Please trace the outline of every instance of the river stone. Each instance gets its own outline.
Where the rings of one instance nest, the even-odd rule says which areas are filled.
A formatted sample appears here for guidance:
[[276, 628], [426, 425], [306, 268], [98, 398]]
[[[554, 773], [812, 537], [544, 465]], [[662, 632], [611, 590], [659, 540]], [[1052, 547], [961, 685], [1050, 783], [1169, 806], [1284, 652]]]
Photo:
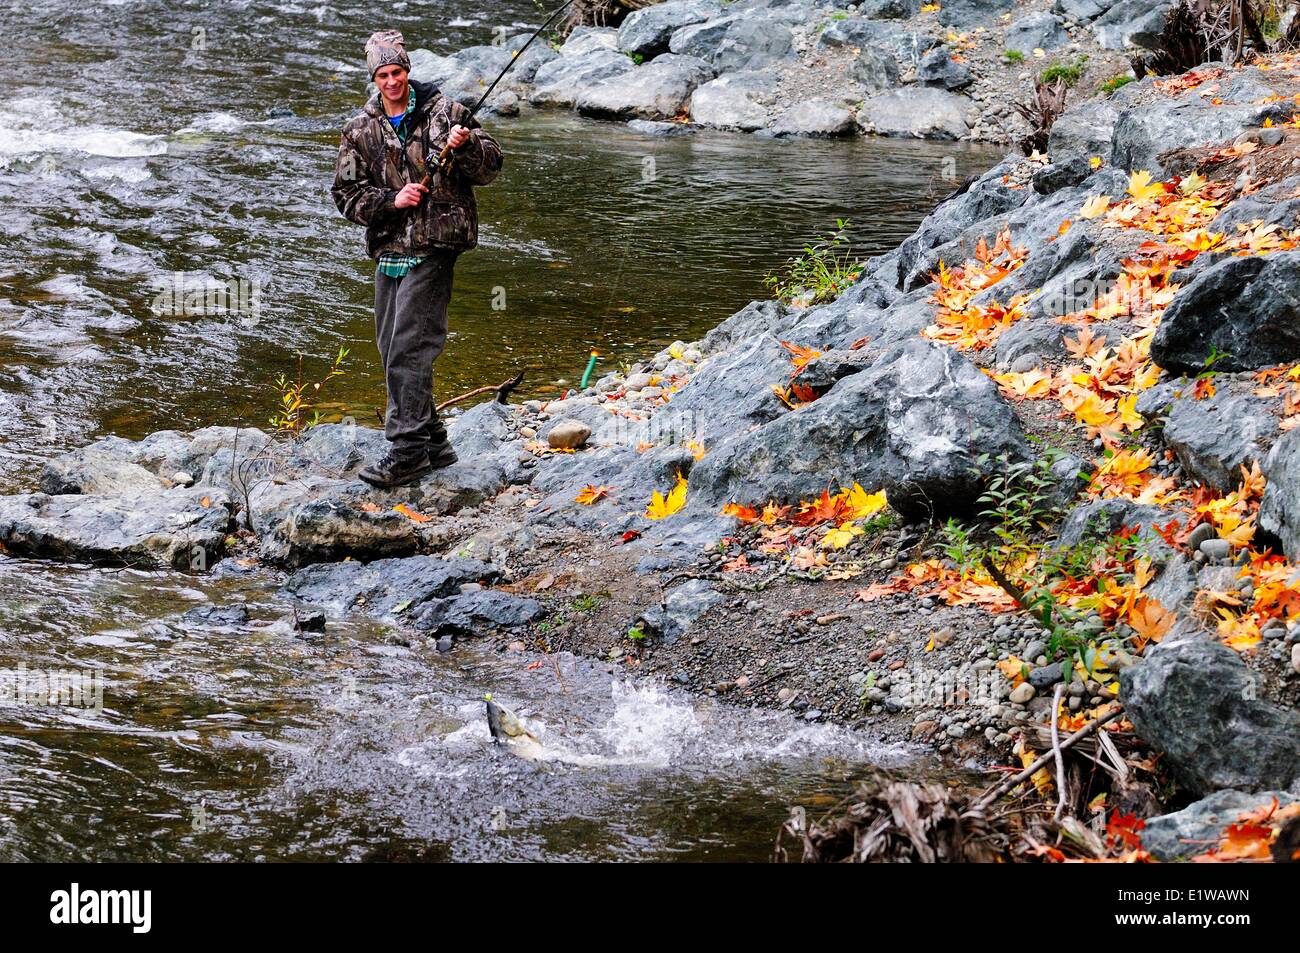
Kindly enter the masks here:
[[1161, 862], [1176, 862], [1201, 854], [1218, 845], [1226, 827], [1239, 821], [1242, 816], [1270, 806], [1275, 798], [1279, 807], [1286, 807], [1298, 799], [1285, 791], [1265, 791], [1250, 793], [1233, 790], [1220, 790], [1178, 811], [1148, 819], [1140, 834], [1143, 847]]
[[1000, 15], [1013, 9], [1013, 0], [944, 0], [939, 11], [939, 21], [942, 25], [960, 30], [968, 30], [974, 27], [992, 25]]
[[720, 16], [722, 12], [721, 4], [715, 0], [666, 0], [668, 1], [630, 12], [618, 29], [618, 48], [630, 54], [638, 54], [650, 58], [668, 51], [670, 38], [676, 30]]
[[606, 118], [625, 118], [634, 116], [649, 119], [671, 119], [680, 112], [697, 86], [714, 78], [714, 69], [705, 61], [696, 57], [665, 53], [646, 65], [603, 81], [587, 89], [576, 101], [576, 107], [583, 114]]
[[[1234, 138], [1243, 131], [1260, 126], [1266, 117], [1282, 116], [1275, 104], [1234, 104], [1225, 97], [1222, 105], [1215, 106], [1199, 98], [1192, 99], [1161, 99], [1122, 111], [1116, 121], [1109, 156], [1111, 166], [1123, 170], [1147, 170], [1157, 180], [1166, 176], [1159, 156], [1176, 146], [1185, 148], [1215, 144]], [[1262, 97], [1270, 95], [1272, 89], [1262, 86], [1252, 91]]]
[[1057, 17], [1045, 12], [1039, 12], [1027, 16], [1014, 22], [1008, 27], [1005, 40], [1005, 49], [1016, 50], [1027, 56], [1032, 54], [1035, 49], [1050, 51], [1066, 45], [1070, 42], [1070, 37]]
[[1276, 442], [1263, 467], [1267, 481], [1260, 512], [1259, 525], [1265, 530], [1281, 539], [1283, 550], [1292, 561], [1300, 561], [1300, 429], [1287, 432]]
[[1163, 433], [1164, 443], [1175, 452], [1188, 476], [1225, 492], [1239, 485], [1241, 467], [1260, 462], [1280, 431], [1279, 421], [1264, 402], [1245, 395], [1235, 395], [1223, 387], [1212, 397], [1200, 401], [1188, 392], [1173, 402]]
[[102, 495], [118, 495], [137, 494], [160, 490], [163, 485], [156, 475], [143, 467], [92, 447], [86, 447], [63, 455], [47, 463], [40, 476], [41, 491], [51, 495], [79, 494]]
[[101, 496], [30, 494], [0, 497], [0, 543], [8, 553], [75, 562], [132, 566], [154, 569], [208, 570], [220, 558], [231, 519], [231, 502], [224, 493], [207, 488], [185, 490], [177, 489], [108, 497]]
[[741, 71], [727, 74], [702, 85], [695, 90], [690, 104], [691, 118], [696, 122], [710, 127], [751, 131], [764, 127], [767, 123], [770, 105], [776, 96], [778, 85], [776, 78], [768, 72]]
[[1095, 19], [1115, 4], [1115, 0], [1055, 0], [1052, 7], [1053, 12], [1076, 21], [1085, 22]]
[[547, 434], [548, 445], [556, 449], [574, 449], [585, 443], [592, 432], [592, 428], [586, 424], [580, 421], [564, 419], [559, 421], [551, 427]]
[[232, 628], [244, 625], [248, 622], [250, 617], [247, 608], [242, 605], [211, 605], [199, 606], [186, 611], [182, 616], [182, 621], [221, 628]]
[[851, 134], [854, 129], [854, 117], [849, 110], [825, 101], [813, 99], [792, 107], [771, 126], [771, 133], [778, 137], [834, 138]]
[[1111, 4], [1107, 10], [1092, 21], [1091, 28], [1098, 42], [1104, 49], [1122, 50], [1131, 45], [1150, 47], [1155, 37], [1161, 33], [1168, 10], [1172, 4], [1172, 0], [1122, 0], [1122, 2]]
[[262, 554], [268, 561], [291, 568], [322, 562], [335, 562], [347, 559], [363, 561], [414, 554], [420, 544], [415, 523], [406, 516], [390, 509], [371, 512], [348, 500], [324, 497], [310, 500], [293, 508], [262, 542]]
[[[737, 438], [704, 456], [691, 473], [692, 496], [718, 507], [730, 501], [752, 504], [813, 498], [828, 486], [850, 485], [855, 480], [870, 489], [885, 488], [894, 509], [906, 516], [970, 512], [983, 488], [984, 477], [1004, 452], [1013, 460], [1028, 459], [1029, 449], [1014, 414], [990, 378], [958, 351], [920, 339], [913, 339], [883, 355], [871, 368], [845, 378], [818, 400]], [[989, 461], [979, 462], [980, 454], [989, 454]]]
[[500, 578], [500, 570], [492, 564], [469, 558], [420, 555], [403, 558], [382, 559], [367, 563], [352, 561], [312, 565], [294, 572], [284, 583], [283, 592], [294, 598], [338, 613], [361, 608], [374, 615], [391, 618], [416, 610], [431, 600], [456, 595], [462, 586], [469, 583], [490, 584]]
[[528, 97], [533, 104], [542, 105], [572, 107], [585, 92], [601, 82], [631, 71], [635, 68], [631, 59], [622, 53], [607, 49], [597, 49], [581, 55], [560, 56], [539, 66], [533, 80], [534, 86]]
[[1152, 359], [1170, 373], [1200, 371], [1214, 348], [1223, 356], [1214, 366], [1219, 370], [1252, 370], [1300, 360], [1300, 323], [1294, 319], [1300, 306], [1300, 251], [1283, 251], [1264, 256], [1227, 257], [1202, 270], [1178, 292], [1165, 312], [1151, 346]]
[[771, 18], [740, 13], [681, 28], [673, 33], [670, 42], [670, 52], [700, 57], [711, 63], [720, 73], [758, 69], [771, 63], [792, 58], [792, 33], [790, 28]]
[[955, 90], [967, 87], [973, 82], [973, 74], [965, 64], [956, 62], [946, 47], [939, 47], [928, 52], [921, 58], [917, 71], [917, 82], [927, 86], [934, 86], [949, 90]]
[[1165, 755], [1163, 762], [1181, 783], [1198, 796], [1225, 788], [1255, 791], [1277, 789], [1300, 793], [1300, 712], [1261, 699], [1258, 678], [1235, 651], [1207, 637], [1169, 637], [1149, 650], [1140, 662], [1121, 671], [1121, 698], [1139, 736]]
[[664, 645], [670, 645], [687, 632], [697, 619], [710, 608], [725, 600], [724, 596], [713, 588], [707, 580], [692, 579], [674, 588], [661, 603], [644, 610], [633, 622], [647, 634], [656, 636]]
[[1012, 689], [1008, 697], [1012, 703], [1024, 705], [1029, 703], [1036, 695], [1036, 689], [1030, 682], [1026, 681]]
[[1087, 501], [1073, 508], [1062, 525], [1058, 538], [1059, 543], [1066, 547], [1076, 546], [1087, 539], [1097, 539], [1115, 535], [1125, 528], [1137, 528], [1149, 531], [1152, 525], [1164, 526], [1176, 515], [1173, 511], [1154, 505], [1139, 504], [1129, 499], [1113, 498]]
[[643, 135], [659, 137], [673, 137], [692, 134], [696, 131], [696, 127], [687, 123], [666, 121], [654, 121], [634, 119], [627, 122], [627, 126], [630, 131]]
[[545, 609], [537, 600], [497, 590], [483, 589], [430, 600], [416, 617], [415, 628], [436, 635], [450, 634], [461, 635], [483, 634], [493, 629], [514, 629], [524, 626], [545, 614]]
[[900, 72], [896, 59], [889, 51], [866, 45], [849, 64], [849, 77], [862, 86], [869, 95], [898, 87], [900, 80]]
[[619, 29], [609, 27], [575, 26], [572, 30], [559, 50], [560, 55], [567, 57], [581, 56], [598, 50], [619, 50]]
[[968, 135], [974, 112], [973, 105], [967, 97], [932, 87], [912, 87], [883, 93], [867, 100], [858, 116], [858, 123], [867, 131], [882, 135], [942, 139], [958, 139]]
[[905, 20], [917, 15], [921, 6], [921, 0], [863, 0], [858, 5], [858, 11], [861, 16], [873, 19], [882, 19]]
[[1111, 152], [1114, 127], [1119, 117], [1119, 109], [1107, 100], [1091, 100], [1069, 108], [1053, 125], [1049, 137], [1048, 150], [1053, 162], [1060, 163], [1075, 159], [1090, 160], [1094, 157], [1107, 157]]

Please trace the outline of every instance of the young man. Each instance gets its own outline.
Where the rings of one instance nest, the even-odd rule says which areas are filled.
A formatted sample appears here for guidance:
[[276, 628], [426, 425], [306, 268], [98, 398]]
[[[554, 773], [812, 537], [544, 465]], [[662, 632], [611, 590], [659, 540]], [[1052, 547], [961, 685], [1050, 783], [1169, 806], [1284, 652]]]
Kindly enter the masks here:
[[[410, 61], [399, 31], [376, 32], [366, 44], [367, 68], [377, 90], [361, 112], [344, 125], [331, 195], [340, 211], [347, 219], [366, 228], [367, 253], [377, 261], [375, 301], [376, 338], [384, 370], [388, 394], [385, 432], [390, 451], [358, 474], [371, 485], [383, 488], [412, 483], [435, 468], [454, 464], [456, 455], [433, 405], [433, 362], [444, 349], [454, 264], [460, 253], [477, 245], [477, 210], [472, 186], [491, 183], [502, 166], [502, 150], [462, 105], [442, 95], [434, 85], [409, 81]], [[427, 155], [452, 145], [452, 170], [423, 185]]]

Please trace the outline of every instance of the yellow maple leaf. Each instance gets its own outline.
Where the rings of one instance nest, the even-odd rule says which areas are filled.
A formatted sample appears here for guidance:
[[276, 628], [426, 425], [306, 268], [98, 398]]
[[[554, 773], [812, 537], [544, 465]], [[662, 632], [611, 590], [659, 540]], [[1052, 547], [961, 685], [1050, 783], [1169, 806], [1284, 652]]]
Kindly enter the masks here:
[[1081, 216], [1086, 219], [1094, 219], [1106, 212], [1110, 204], [1111, 196], [1107, 195], [1098, 195], [1090, 198], [1085, 202], [1080, 212]]
[[884, 489], [874, 493], [868, 493], [856, 482], [844, 494], [851, 520], [859, 520], [872, 516], [884, 509], [887, 504], [887, 499]]
[[829, 547], [837, 550], [842, 549], [856, 536], [864, 534], [864, 529], [849, 522], [846, 522], [835, 528], [828, 530], [822, 539], [820, 545], [824, 547]]
[[1166, 191], [1162, 183], [1152, 181], [1151, 173], [1146, 170], [1131, 171], [1127, 192], [1136, 202], [1144, 202], [1164, 195]]
[[688, 485], [687, 479], [678, 472], [676, 485], [665, 496], [656, 490], [652, 492], [652, 499], [645, 512], [646, 517], [653, 520], [659, 520], [676, 513], [682, 509], [686, 500]]

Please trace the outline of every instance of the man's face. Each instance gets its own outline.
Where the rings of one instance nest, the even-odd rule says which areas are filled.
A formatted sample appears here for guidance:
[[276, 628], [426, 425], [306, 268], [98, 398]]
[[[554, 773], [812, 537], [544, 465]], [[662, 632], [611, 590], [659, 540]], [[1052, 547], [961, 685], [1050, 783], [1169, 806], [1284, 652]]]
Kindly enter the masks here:
[[380, 68], [375, 74], [374, 81], [384, 97], [391, 102], [399, 102], [407, 97], [408, 75], [407, 70], [399, 65], [391, 65]]

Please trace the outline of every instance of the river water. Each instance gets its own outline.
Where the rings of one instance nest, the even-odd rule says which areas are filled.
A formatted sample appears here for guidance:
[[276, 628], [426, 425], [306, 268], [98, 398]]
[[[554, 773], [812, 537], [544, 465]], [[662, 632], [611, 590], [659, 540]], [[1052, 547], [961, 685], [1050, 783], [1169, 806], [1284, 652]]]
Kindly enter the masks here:
[[[446, 657], [410, 651], [367, 622], [350, 619], [312, 643], [293, 636], [269, 573], [222, 570], [214, 578], [56, 566], [0, 557], [0, 678], [53, 669], [103, 673], [103, 710], [0, 702], [0, 857], [54, 859], [641, 857], [764, 858], [788, 806], [833, 800], [874, 761], [901, 757], [847, 731], [693, 701], [663, 688], [623, 684], [599, 667], [569, 659], [540, 669], [465, 647]], [[307, 3], [52, 0], [36, 9], [11, 1], [0, 6], [7, 58], [0, 80], [0, 483], [8, 493], [30, 488], [43, 460], [107, 432], [128, 436], [221, 423], [263, 424], [274, 408], [273, 379], [302, 361], [307, 377], [319, 376], [338, 347], [351, 348], [345, 376], [329, 384], [326, 412], [369, 422], [384, 398], [370, 326], [371, 276], [359, 230], [338, 217], [328, 195], [339, 126], [366, 96], [361, 46], [373, 28], [396, 25], [415, 46], [444, 51], [491, 40], [494, 28], [540, 22], [537, 5], [519, 0], [435, 0], [386, 4], [383, 24], [370, 11]], [[856, 252], [874, 255], [905, 238], [949, 181], [988, 166], [989, 152], [924, 142], [784, 142], [715, 132], [660, 140], [562, 113], [488, 121], [508, 155], [502, 176], [480, 194], [482, 247], [459, 261], [449, 349], [437, 365], [439, 398], [526, 371], [528, 393], [549, 394], [576, 379], [593, 348], [609, 368], [705, 330], [755, 297], [765, 297], [761, 277], [846, 216]], [[486, 690], [532, 713], [556, 759], [529, 763], [489, 745], [480, 700]], [[156, 314], [159, 294], [179, 282], [242, 288], [218, 314]], [[252, 613], [254, 634], [186, 621], [193, 607], [238, 601]]]

